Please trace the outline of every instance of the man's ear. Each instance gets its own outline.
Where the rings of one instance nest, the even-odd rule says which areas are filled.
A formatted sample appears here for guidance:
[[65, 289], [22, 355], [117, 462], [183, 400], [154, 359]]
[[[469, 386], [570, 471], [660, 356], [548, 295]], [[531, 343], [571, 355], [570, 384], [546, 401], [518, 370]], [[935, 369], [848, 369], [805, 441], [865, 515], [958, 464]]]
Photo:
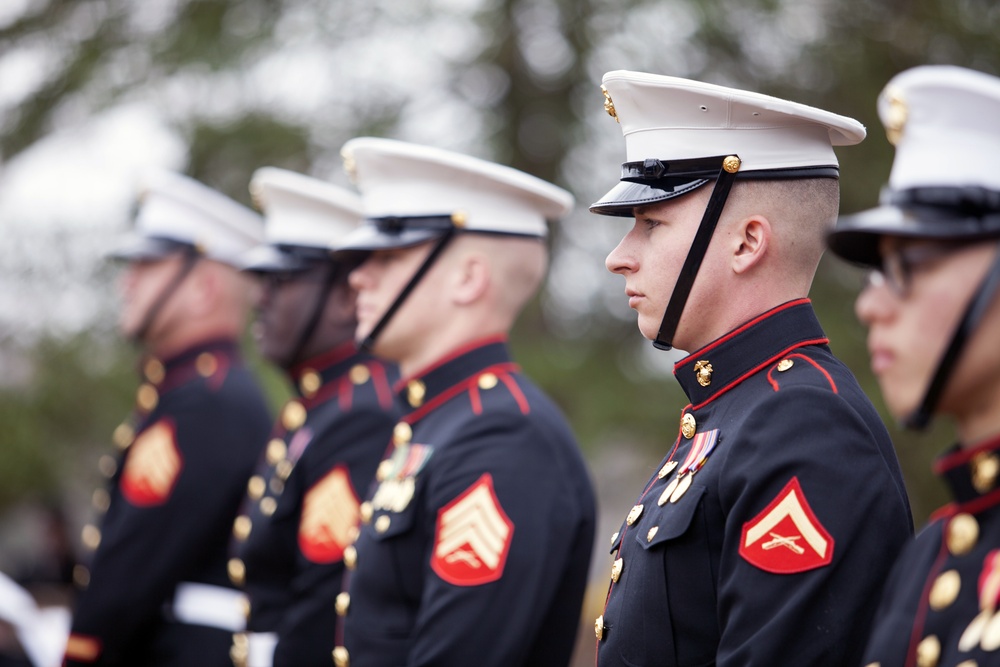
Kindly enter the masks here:
[[738, 274], [745, 273], [763, 260], [767, 253], [772, 233], [771, 225], [767, 218], [759, 215], [754, 215], [740, 222], [735, 231], [735, 240], [736, 246], [732, 259], [732, 267], [734, 272]]
[[466, 255], [457, 267], [453, 276], [453, 299], [456, 304], [467, 305], [476, 301], [486, 293], [490, 286], [492, 278], [492, 272], [490, 263], [487, 257], [479, 252], [473, 252]]

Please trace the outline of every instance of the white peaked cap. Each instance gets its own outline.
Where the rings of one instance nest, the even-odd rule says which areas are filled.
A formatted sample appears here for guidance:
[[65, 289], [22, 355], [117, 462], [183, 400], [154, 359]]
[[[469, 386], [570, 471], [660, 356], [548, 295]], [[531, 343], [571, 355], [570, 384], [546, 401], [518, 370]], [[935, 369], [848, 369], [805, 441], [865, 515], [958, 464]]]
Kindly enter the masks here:
[[641, 161], [647, 158], [672, 160], [736, 154], [741, 158], [743, 171], [838, 165], [832, 146], [857, 144], [865, 138], [865, 127], [856, 120], [805, 105], [757, 93], [679, 78], [638, 72], [614, 71], [605, 74], [602, 81], [625, 137], [627, 161]]
[[347, 246], [363, 249], [370, 236], [371, 248], [408, 245], [434, 237], [434, 232], [408, 233], [406, 219], [424, 216], [454, 216], [456, 226], [466, 231], [492, 232], [543, 237], [547, 235], [547, 221], [560, 218], [571, 210], [574, 200], [569, 192], [538, 178], [515, 169], [446, 150], [388, 139], [364, 137], [350, 140], [342, 149], [346, 169], [361, 191], [365, 215], [370, 221], [386, 218], [400, 218], [404, 230], [394, 242], [381, 232], [382, 243], [378, 243], [371, 225], [348, 241]]
[[333, 184], [290, 171], [273, 167], [264, 167], [255, 171], [250, 184], [250, 190], [256, 206], [264, 213], [266, 221], [266, 242], [271, 245], [328, 248], [335, 245], [360, 224], [363, 215], [360, 196], [356, 193]]
[[1000, 153], [1000, 78], [979, 72], [954, 66], [921, 66], [902, 72], [889, 81], [878, 98], [878, 113], [896, 150], [889, 181], [892, 191], [920, 187], [963, 187], [978, 186], [1000, 192], [1000, 172], [991, 165], [994, 157]]
[[195, 247], [206, 257], [239, 267], [242, 254], [261, 242], [264, 236], [264, 226], [262, 217], [249, 208], [191, 178], [172, 172], [157, 171], [147, 174], [141, 183], [139, 208], [132, 233], [112, 256], [124, 259], [140, 259], [161, 256], [175, 244]]

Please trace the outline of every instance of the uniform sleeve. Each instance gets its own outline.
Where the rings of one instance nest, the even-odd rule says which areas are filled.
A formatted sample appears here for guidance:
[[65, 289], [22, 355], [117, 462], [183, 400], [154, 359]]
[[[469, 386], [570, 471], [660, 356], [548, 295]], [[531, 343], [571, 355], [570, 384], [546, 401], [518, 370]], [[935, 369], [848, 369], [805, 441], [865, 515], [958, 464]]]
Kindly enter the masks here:
[[[327, 507], [324, 520], [313, 521], [305, 514], [301, 517], [295, 573], [290, 585], [292, 599], [278, 631], [279, 640], [275, 650], [273, 667], [329, 666], [335, 642], [333, 630], [337, 622], [335, 599], [342, 589], [344, 544], [339, 543], [339, 537], [356, 525], [360, 498], [366, 491], [389, 440], [395, 421], [390, 414], [372, 405], [343, 414], [325, 429], [321, 437], [310, 444], [307, 450], [310, 480], [304, 503], [334, 502], [337, 507]], [[318, 529], [328, 538], [333, 537], [325, 548], [314, 548], [309, 532]], [[305, 506], [303, 512], [315, 512], [317, 508]]]
[[[572, 554], [580, 529], [580, 508], [574, 509], [572, 495], [553, 454], [554, 443], [538, 429], [523, 421], [483, 416], [475, 421], [475, 433], [469, 433], [438, 462], [429, 486], [428, 534], [430, 547], [423, 560], [425, 582], [413, 633], [416, 640], [406, 665], [410, 667], [433, 665], [437, 667], [506, 667], [523, 663], [563, 581], [562, 573], [571, 557], [589, 559], [589, 554]], [[571, 614], [574, 625], [578, 622], [579, 604]]]
[[720, 565], [718, 599], [721, 638], [717, 658], [718, 667], [794, 664], [800, 666], [857, 664], [878, 602], [880, 590], [893, 562], [910, 533], [909, 517], [877, 446], [877, 437], [845, 399], [825, 389], [795, 387], [773, 394], [744, 424], [741, 434], [723, 446], [731, 448], [720, 477], [722, 509], [727, 518]]
[[[89, 588], [80, 596], [74, 615], [72, 635], [82, 636], [87, 644], [98, 648], [97, 664], [116, 662], [131, 645], [144, 640], [143, 632], [163, 617], [163, 605], [170, 600], [176, 584], [189, 578], [211, 553], [224, 553], [231, 523], [254, 461], [267, 436], [267, 413], [256, 415], [205, 393], [168, 411], [135, 439], [123, 465], [129, 466], [127, 459], [140, 453], [136, 448], [145, 432], [157, 433], [156, 448], [142, 453], [155, 461], [147, 464], [156, 475], [165, 475], [171, 468], [170, 458], [179, 469], [168, 491], [160, 495], [135, 489], [123, 494], [124, 474], [120, 475], [115, 501], [103, 523], [101, 542], [91, 564]], [[166, 442], [167, 427], [173, 442]], [[68, 659], [67, 665], [96, 663], [78, 663]]]

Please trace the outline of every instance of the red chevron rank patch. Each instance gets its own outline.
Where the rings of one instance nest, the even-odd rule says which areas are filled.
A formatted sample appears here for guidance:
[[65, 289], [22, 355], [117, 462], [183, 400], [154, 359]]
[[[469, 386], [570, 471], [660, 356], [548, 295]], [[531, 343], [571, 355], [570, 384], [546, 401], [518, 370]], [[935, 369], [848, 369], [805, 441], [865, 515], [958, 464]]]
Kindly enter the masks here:
[[314, 485], [305, 496], [301, 517], [298, 538], [299, 547], [304, 556], [312, 562], [325, 564], [341, 560], [346, 547], [353, 542], [352, 532], [359, 523], [360, 513], [360, 502], [351, 482], [347, 468], [343, 465], [338, 465]]
[[781, 574], [799, 573], [825, 566], [832, 561], [834, 540], [819, 521], [809, 506], [797, 477], [793, 477], [766, 508], [752, 520], [744, 524], [739, 551], [740, 555], [751, 564], [765, 571]]
[[475, 586], [498, 580], [502, 575], [514, 531], [514, 525], [502, 509], [494, 489], [492, 476], [485, 472], [472, 486], [439, 511], [436, 529], [435, 541], [431, 562], [432, 569], [445, 581], [458, 586]]
[[182, 467], [182, 458], [176, 443], [174, 425], [164, 418], [142, 432], [128, 450], [120, 481], [120, 486], [123, 496], [132, 504], [138, 507], [148, 507], [162, 504], [169, 499]]

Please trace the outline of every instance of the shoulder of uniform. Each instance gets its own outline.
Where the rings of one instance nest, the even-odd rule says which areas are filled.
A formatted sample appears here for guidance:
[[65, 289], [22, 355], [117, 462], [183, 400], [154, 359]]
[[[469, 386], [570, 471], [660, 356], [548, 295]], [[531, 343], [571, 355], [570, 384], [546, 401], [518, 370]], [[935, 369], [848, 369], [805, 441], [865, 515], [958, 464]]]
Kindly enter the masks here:
[[842, 383], [842, 373], [841, 366], [836, 362], [801, 351], [795, 351], [784, 356], [768, 365], [765, 370], [767, 381], [775, 392], [795, 386], [812, 386], [826, 389], [838, 394]]

